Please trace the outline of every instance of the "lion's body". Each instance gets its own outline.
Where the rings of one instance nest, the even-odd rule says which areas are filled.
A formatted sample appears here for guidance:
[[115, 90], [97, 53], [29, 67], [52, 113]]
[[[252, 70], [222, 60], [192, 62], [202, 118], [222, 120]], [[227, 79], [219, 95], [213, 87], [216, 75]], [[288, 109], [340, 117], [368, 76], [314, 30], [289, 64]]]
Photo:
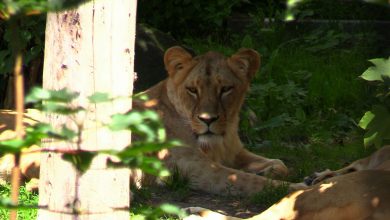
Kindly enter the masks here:
[[[390, 219], [390, 192], [389, 188], [390, 182], [390, 172], [382, 170], [364, 170], [340, 176], [337, 176], [304, 190], [299, 190], [290, 194], [260, 214], [248, 219], [249, 220], [340, 220], [364, 220], [368, 219], [377, 220], [385, 220]], [[199, 215], [192, 215], [185, 220], [242, 220], [239, 218], [227, 216], [201, 208], [190, 208], [189, 211]]]
[[[169, 77], [144, 93], [150, 98], [149, 103], [156, 103], [152, 108], [158, 112], [163, 120], [168, 138], [180, 139], [184, 146], [171, 149], [158, 154], [159, 158], [165, 161], [166, 165], [171, 168], [177, 167], [180, 173], [190, 179], [190, 186], [195, 189], [202, 190], [210, 193], [223, 194], [227, 193], [240, 194], [250, 194], [260, 191], [267, 184], [279, 185], [284, 182], [269, 179], [255, 174], [261, 173], [268, 175], [287, 175], [287, 169], [280, 160], [268, 159], [251, 153], [244, 148], [238, 135], [239, 112], [251, 79], [259, 67], [259, 56], [252, 50], [242, 50], [228, 59], [220, 54], [212, 52], [193, 58], [181, 48], [175, 47], [167, 51], [165, 58], [165, 62]], [[134, 108], [145, 108], [141, 103], [134, 103]]]
[[[36, 180], [27, 188], [36, 189], [37, 187], [37, 178], [39, 177], [40, 157], [40, 153], [35, 153], [23, 154], [22, 152], [20, 163], [20, 169], [22, 176], [26, 180]], [[16, 114], [14, 111], [6, 110], [0, 110], [0, 141], [15, 138], [16, 135], [14, 131], [15, 127], [15, 118]], [[0, 158], [0, 182], [10, 181], [10, 177], [11, 171], [14, 166], [14, 160], [13, 155], [9, 154]], [[28, 110], [24, 115], [23, 124], [27, 126], [35, 124], [40, 119], [40, 113], [35, 110]], [[38, 146], [31, 146], [30, 149], [31, 150], [38, 148]]]
[[331, 177], [338, 176], [353, 172], [365, 170], [385, 170], [390, 171], [390, 145], [383, 147], [369, 156], [355, 161], [349, 165], [340, 169], [335, 171], [327, 170], [320, 172], [314, 174], [313, 184], [320, 182], [326, 179]]
[[[318, 184], [304, 190], [299, 190], [288, 195], [265, 211], [249, 219], [253, 220], [277, 220], [281, 219], [288, 220], [326, 220], [330, 219], [341, 220], [362, 220], [366, 219], [379, 220], [385, 220], [390, 219], [390, 192], [389, 188], [390, 184], [390, 146], [385, 146], [366, 158], [360, 159], [341, 169], [334, 171], [327, 170], [316, 174], [313, 182]], [[227, 216], [205, 209], [196, 207], [189, 209], [191, 213], [197, 213], [201, 216], [192, 216], [187, 219], [189, 220], [201, 219], [206, 220], [240, 220], [238, 218]]]

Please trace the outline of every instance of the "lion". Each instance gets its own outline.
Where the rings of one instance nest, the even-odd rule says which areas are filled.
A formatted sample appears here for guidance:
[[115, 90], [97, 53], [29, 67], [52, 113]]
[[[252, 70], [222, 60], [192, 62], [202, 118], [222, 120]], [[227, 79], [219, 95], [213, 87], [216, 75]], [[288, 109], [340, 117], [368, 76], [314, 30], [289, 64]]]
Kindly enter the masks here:
[[[152, 108], [157, 111], [163, 120], [168, 137], [182, 141], [184, 146], [171, 149], [157, 155], [170, 169], [177, 168], [180, 174], [188, 178], [192, 189], [204, 191], [208, 193], [221, 194], [249, 195], [261, 191], [265, 185], [280, 186], [286, 182], [263, 177], [274, 177], [287, 175], [288, 169], [281, 160], [267, 158], [254, 154], [244, 148], [238, 133], [239, 113], [251, 81], [260, 67], [260, 55], [253, 49], [241, 49], [229, 57], [213, 51], [194, 57], [183, 48], [176, 46], [167, 50], [164, 56], [164, 62], [168, 75], [166, 79], [151, 88], [144, 93], [157, 104]], [[303, 186], [302, 184], [288, 183], [293, 191]], [[135, 108], [145, 108], [141, 103], [133, 102]]]
[[[22, 180], [26, 182], [29, 181], [29, 183], [25, 186], [29, 190], [37, 190], [38, 186], [39, 171], [40, 165], [40, 153], [36, 152], [31, 154], [31, 152], [27, 154], [23, 153], [22, 152], [20, 160], [20, 169]], [[16, 112], [9, 110], [0, 110], [0, 141], [5, 140], [16, 138], [16, 134], [13, 130], [15, 127], [15, 122]], [[12, 168], [14, 167], [14, 158], [12, 154], [8, 154], [0, 158], [0, 184], [4, 184], [10, 181], [11, 177]], [[40, 112], [36, 110], [28, 109], [24, 115], [23, 122], [24, 126], [31, 126], [42, 120]], [[40, 148], [34, 145], [29, 148], [28, 151], [33, 151]]]
[[[248, 219], [249, 220], [329, 220], [363, 220], [367, 219], [378, 220], [385, 220], [390, 218], [390, 192], [389, 188], [390, 182], [390, 172], [382, 170], [364, 170], [339, 176], [328, 179], [321, 183], [304, 190], [298, 190], [285, 197], [265, 211]], [[225, 215], [205, 209], [197, 207], [186, 208], [191, 213], [195, 213], [198, 215], [191, 215], [184, 220], [240, 220], [242, 219]]]
[[360, 159], [355, 161], [349, 165], [338, 170], [334, 171], [327, 169], [324, 171], [315, 173], [311, 176], [305, 179], [306, 184], [310, 184], [310, 185], [318, 183], [323, 181], [326, 179], [336, 176], [344, 175], [345, 174], [363, 170], [385, 170], [390, 171], [390, 144], [381, 148], [368, 157]]
[[[190, 188], [216, 194], [234, 194], [247, 195], [261, 191], [265, 185], [283, 185], [284, 181], [270, 179], [260, 175], [270, 176], [287, 176], [288, 170], [281, 160], [266, 158], [252, 153], [245, 149], [238, 134], [239, 113], [251, 81], [260, 67], [260, 55], [252, 49], [241, 49], [228, 58], [218, 52], [210, 52], [194, 57], [184, 49], [176, 46], [167, 50], [164, 56], [164, 62], [168, 75], [167, 79], [154, 86], [144, 93], [157, 103], [153, 108], [160, 114], [166, 129], [167, 137], [180, 140], [184, 146], [158, 152], [157, 156], [171, 169], [177, 169], [181, 175], [188, 177], [190, 181]], [[143, 104], [136, 101], [132, 104], [135, 109], [146, 108]], [[290, 187], [294, 189], [300, 188], [304, 185], [291, 183]], [[139, 181], [138, 176], [133, 174], [135, 180]]]
[[[362, 220], [366, 219], [383, 220], [390, 218], [390, 192], [389, 188], [390, 182], [390, 146], [384, 146], [370, 156], [356, 161], [341, 169], [334, 171], [327, 170], [314, 175], [314, 185], [306, 189], [296, 191], [285, 197], [265, 211], [250, 218], [250, 220], [312, 220], [345, 219]], [[239, 218], [228, 216], [199, 207], [191, 207], [186, 209], [190, 213], [195, 214], [188, 217], [184, 220], [242, 220]]]

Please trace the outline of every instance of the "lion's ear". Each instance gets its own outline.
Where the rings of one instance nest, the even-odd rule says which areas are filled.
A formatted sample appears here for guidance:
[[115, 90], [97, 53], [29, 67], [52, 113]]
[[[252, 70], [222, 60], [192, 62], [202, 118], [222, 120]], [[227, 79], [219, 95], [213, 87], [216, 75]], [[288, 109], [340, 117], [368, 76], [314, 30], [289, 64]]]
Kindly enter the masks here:
[[183, 48], [178, 46], [176, 46], [169, 48], [165, 53], [164, 57], [164, 61], [165, 67], [169, 75], [169, 76], [173, 76], [176, 72], [184, 68], [184, 65], [190, 61], [191, 61], [192, 57], [192, 55], [184, 49]]
[[232, 55], [228, 60], [228, 64], [233, 71], [237, 73], [242, 77], [242, 76], [246, 76], [248, 80], [251, 80], [260, 67], [260, 56], [255, 50], [243, 48], [239, 50], [238, 51], [238, 52]]

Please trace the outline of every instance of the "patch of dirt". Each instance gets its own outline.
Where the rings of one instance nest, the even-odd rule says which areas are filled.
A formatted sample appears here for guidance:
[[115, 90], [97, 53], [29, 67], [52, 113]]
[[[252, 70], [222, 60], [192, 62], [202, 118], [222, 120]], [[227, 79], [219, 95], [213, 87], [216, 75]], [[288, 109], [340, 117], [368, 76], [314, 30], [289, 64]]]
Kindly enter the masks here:
[[193, 190], [184, 192], [172, 191], [162, 187], [152, 188], [150, 190], [151, 194], [149, 199], [145, 202], [150, 205], [158, 205], [164, 203], [168, 203], [176, 205], [181, 208], [194, 207], [200, 207], [208, 209], [219, 212], [223, 214], [241, 218], [248, 218], [260, 213], [260, 212], [264, 211], [267, 207], [257, 204], [255, 205], [249, 202], [249, 198], [244, 198], [236, 196], [227, 195], [225, 196], [221, 196], [209, 194], [199, 191], [193, 191]]

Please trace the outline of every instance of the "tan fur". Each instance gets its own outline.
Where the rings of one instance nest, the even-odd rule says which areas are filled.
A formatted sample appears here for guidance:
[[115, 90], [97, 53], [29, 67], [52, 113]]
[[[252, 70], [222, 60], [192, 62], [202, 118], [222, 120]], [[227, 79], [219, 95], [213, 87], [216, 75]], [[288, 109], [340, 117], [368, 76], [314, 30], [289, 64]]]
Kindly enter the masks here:
[[[157, 104], [153, 108], [158, 111], [162, 118], [169, 138], [179, 139], [184, 143], [183, 147], [170, 149], [163, 159], [169, 168], [177, 167], [180, 173], [190, 178], [190, 185], [193, 189], [202, 190], [210, 193], [223, 194], [228, 193], [246, 195], [261, 191], [266, 184], [277, 185], [283, 184], [284, 182], [265, 178], [256, 174], [261, 174], [277, 176], [286, 175], [288, 171], [285, 165], [279, 160], [265, 158], [254, 154], [245, 149], [238, 135], [239, 112], [251, 80], [259, 69], [260, 63], [260, 57], [256, 51], [249, 49], [242, 49], [230, 57], [226, 57], [216, 52], [209, 52], [201, 56], [193, 57], [181, 47], [174, 47], [167, 50], [164, 57], [165, 66], [169, 77], [144, 93]], [[144, 108], [141, 103], [134, 103], [135, 108]], [[301, 184], [291, 184], [291, 188], [300, 188]]]
[[342, 175], [353, 172], [364, 170], [385, 170], [390, 171], [390, 145], [383, 147], [371, 155], [365, 158], [361, 159], [360, 159], [341, 169], [334, 171], [332, 171], [328, 169], [322, 172], [315, 173], [315, 179], [313, 180], [313, 184], [320, 182], [328, 178], [336, 176]]
[[[390, 219], [390, 192], [389, 188], [390, 182], [390, 172], [381, 170], [364, 170], [332, 178], [305, 190], [299, 190], [287, 196], [260, 214], [247, 219], [252, 220], [342, 220], [363, 220], [367, 219], [376, 220], [385, 220]], [[241, 219], [224, 215], [201, 208], [195, 207], [188, 209], [191, 213], [196, 213], [199, 215], [192, 215], [184, 220], [238, 220]]]
[[[327, 171], [322, 173], [316, 180], [320, 182], [306, 190], [299, 190], [288, 195], [265, 211], [249, 219], [252, 220], [324, 220], [332, 219], [339, 220], [361, 220], [365, 219], [380, 220], [390, 219], [390, 192], [389, 188], [390, 184], [390, 146], [385, 146], [374, 153], [370, 156], [356, 161], [346, 167], [336, 171]], [[186, 209], [191, 213], [197, 213], [185, 219], [188, 220], [202, 219], [205, 220], [238, 220], [241, 219], [224, 215], [205, 209], [197, 207], [193, 207]]]
[[[39, 177], [40, 155], [39, 153], [22, 153], [21, 157], [20, 166], [22, 176], [24, 180], [33, 180], [31, 185], [26, 186], [30, 189], [37, 189], [37, 178]], [[6, 110], [0, 110], [0, 141], [15, 138], [16, 135], [14, 131], [15, 125], [15, 118], [16, 114], [14, 111]], [[7, 154], [0, 159], [0, 181], [3, 183], [10, 180], [11, 171], [14, 166], [14, 158], [12, 154]], [[39, 120], [41, 119], [40, 113], [36, 110], [28, 109], [24, 115], [23, 121], [25, 126], [33, 125]], [[27, 151], [32, 151], [38, 148], [38, 146], [31, 146]]]

